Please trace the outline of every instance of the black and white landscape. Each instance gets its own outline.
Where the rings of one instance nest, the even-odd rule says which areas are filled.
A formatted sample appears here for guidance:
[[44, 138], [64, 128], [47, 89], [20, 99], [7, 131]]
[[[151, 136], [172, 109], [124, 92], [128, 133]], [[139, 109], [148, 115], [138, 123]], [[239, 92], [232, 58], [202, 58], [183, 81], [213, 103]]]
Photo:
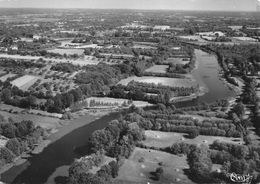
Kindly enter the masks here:
[[26, 0], [0, 0], [0, 183], [15, 184], [177, 184], [189, 184], [260, 183], [260, 177], [260, 17], [260, 2], [252, 0], [218, 0], [167, 0], [163, 1], [147, 0], [132, 1], [106, 0], [89, 1], [55, 0], [50, 1]]

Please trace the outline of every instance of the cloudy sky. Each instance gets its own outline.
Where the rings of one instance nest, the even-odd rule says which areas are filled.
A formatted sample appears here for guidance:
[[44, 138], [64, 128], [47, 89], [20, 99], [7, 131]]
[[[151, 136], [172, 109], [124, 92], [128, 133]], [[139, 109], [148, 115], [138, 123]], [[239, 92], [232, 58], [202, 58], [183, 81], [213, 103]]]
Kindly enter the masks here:
[[0, 7], [11, 7], [15, 8], [24, 7], [49, 8], [98, 8], [105, 9], [103, 8], [114, 9], [162, 9], [185, 10], [222, 10], [241, 11], [239, 10], [248, 11], [256, 11], [256, 4], [257, 0], [0, 0]]

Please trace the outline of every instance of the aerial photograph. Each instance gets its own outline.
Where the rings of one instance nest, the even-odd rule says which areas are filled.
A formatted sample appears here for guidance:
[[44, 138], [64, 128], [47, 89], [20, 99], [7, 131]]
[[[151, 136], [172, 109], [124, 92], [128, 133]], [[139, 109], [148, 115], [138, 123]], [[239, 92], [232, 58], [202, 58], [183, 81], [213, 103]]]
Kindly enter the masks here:
[[0, 0], [0, 184], [260, 184], [260, 0]]

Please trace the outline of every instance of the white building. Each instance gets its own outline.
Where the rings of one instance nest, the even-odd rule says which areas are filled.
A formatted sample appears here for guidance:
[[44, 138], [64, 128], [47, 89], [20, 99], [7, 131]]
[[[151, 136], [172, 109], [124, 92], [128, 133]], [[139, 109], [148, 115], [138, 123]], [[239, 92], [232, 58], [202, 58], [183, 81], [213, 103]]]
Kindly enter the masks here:
[[16, 50], [17, 51], [18, 50], [18, 46], [17, 45], [13, 45], [9, 48], [12, 50]]
[[33, 39], [38, 40], [42, 37], [38, 35], [33, 35]]
[[154, 25], [154, 30], [162, 30], [163, 31], [171, 29], [170, 28], [170, 26], [160, 25], [156, 25], [155, 27]]

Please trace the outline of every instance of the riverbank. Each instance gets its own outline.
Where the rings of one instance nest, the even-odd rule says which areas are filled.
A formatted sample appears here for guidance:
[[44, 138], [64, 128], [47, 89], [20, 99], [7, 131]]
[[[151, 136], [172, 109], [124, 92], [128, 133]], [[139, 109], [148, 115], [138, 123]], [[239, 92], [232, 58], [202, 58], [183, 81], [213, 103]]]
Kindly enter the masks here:
[[12, 167], [21, 165], [25, 163], [26, 161], [27, 163], [27, 158], [31, 156], [29, 155], [33, 155], [41, 153], [45, 147], [47, 147], [51, 142], [51, 141], [47, 139], [48, 140], [44, 140], [40, 143], [31, 151], [26, 153], [24, 153], [18, 157], [16, 158], [15, 159], [12, 163], [8, 164], [7, 164], [0, 169], [0, 174], [1, 174], [7, 171], [12, 168]]
[[205, 87], [201, 86], [198, 92], [190, 95], [191, 96], [188, 96], [174, 97], [169, 100], [173, 103], [177, 103], [181, 102], [190, 101], [197, 98], [202, 96], [206, 94], [206, 93], [210, 91]]
[[30, 152], [24, 153], [20, 156], [16, 158], [15, 159], [12, 163], [6, 165], [0, 169], [0, 174], [2, 174], [6, 172], [13, 167], [18, 166], [24, 164], [28, 161], [28, 158], [34, 155], [40, 154], [44, 149], [62, 137], [76, 129], [89, 124], [98, 119], [115, 111], [112, 109], [104, 109], [100, 110], [96, 109], [98, 110], [84, 110], [74, 113], [73, 114], [73, 119], [65, 121], [61, 119], [59, 126], [55, 126], [48, 130], [49, 135], [48, 135], [47, 139], [41, 142], [32, 150]]
[[75, 151], [76, 148], [80, 148], [86, 145], [87, 141], [91, 135], [95, 130], [99, 130], [105, 128], [109, 122], [120, 117], [121, 112], [101, 111], [90, 112], [89, 110], [85, 110], [79, 113], [79, 117], [67, 122], [67, 124], [60, 128], [59, 131], [49, 136], [48, 139], [52, 141], [48, 146], [39, 153], [29, 157], [27, 161], [22, 164], [13, 167], [7, 171], [1, 174], [1, 180], [6, 183], [46, 183], [48, 179], [55, 171], [58, 168], [69, 165], [73, 162], [75, 158], [80, 158], [82, 154], [86, 154], [80, 152], [80, 150]]

